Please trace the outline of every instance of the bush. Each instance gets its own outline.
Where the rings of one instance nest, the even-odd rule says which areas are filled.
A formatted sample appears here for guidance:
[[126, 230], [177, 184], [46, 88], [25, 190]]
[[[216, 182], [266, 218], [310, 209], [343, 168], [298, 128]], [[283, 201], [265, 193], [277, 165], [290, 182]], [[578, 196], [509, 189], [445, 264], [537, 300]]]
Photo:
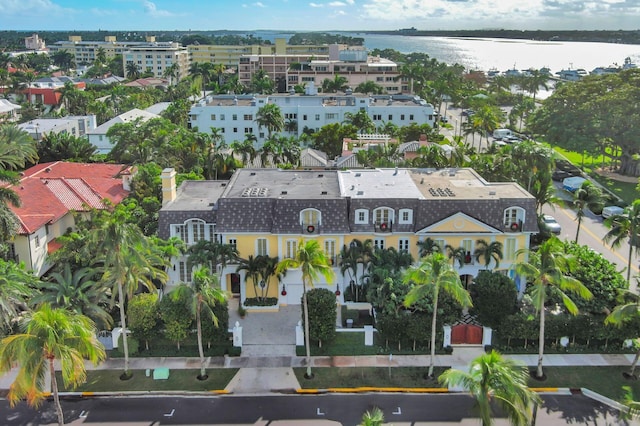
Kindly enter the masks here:
[[244, 302], [244, 306], [248, 307], [255, 306], [274, 306], [278, 304], [278, 298], [272, 297], [268, 297], [270, 298], [246, 298]]
[[481, 271], [475, 279], [470, 291], [473, 303], [472, 314], [477, 315], [478, 321], [482, 324], [495, 329], [500, 325], [504, 318], [517, 312], [517, 290], [514, 281], [507, 276], [500, 273], [489, 271]]
[[318, 289], [307, 290], [307, 300], [309, 315], [309, 338], [318, 342], [321, 347], [323, 341], [332, 341], [335, 337], [336, 333], [337, 307], [335, 294], [331, 291], [327, 289]]
[[[127, 339], [128, 348], [129, 356], [135, 355], [139, 353], [139, 344], [138, 340], [131, 335], [129, 335]], [[118, 346], [117, 351], [124, 355], [123, 335], [121, 333], [118, 340]]]

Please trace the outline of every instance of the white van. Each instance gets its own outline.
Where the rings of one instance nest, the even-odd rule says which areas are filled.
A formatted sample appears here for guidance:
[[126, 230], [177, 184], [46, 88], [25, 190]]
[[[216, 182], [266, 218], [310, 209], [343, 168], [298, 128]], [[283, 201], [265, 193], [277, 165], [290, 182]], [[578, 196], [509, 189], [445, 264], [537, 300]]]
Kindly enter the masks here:
[[602, 217], [606, 219], [607, 218], [612, 216], [619, 215], [624, 213], [624, 209], [622, 207], [616, 206], [607, 206], [602, 209]]
[[493, 138], [498, 139], [502, 139], [508, 137], [512, 137], [514, 136], [513, 132], [509, 129], [503, 128], [499, 128], [501, 129], [495, 129], [493, 132]]

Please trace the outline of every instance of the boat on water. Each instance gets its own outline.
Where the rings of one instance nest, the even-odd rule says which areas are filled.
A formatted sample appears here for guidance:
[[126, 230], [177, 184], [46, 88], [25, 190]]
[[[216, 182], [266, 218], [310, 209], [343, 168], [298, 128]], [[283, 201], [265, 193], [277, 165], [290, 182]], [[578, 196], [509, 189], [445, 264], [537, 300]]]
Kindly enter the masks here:
[[630, 57], [626, 57], [624, 61], [622, 69], [624, 70], [629, 69], [637, 68], [637, 66], [636, 64], [632, 62]]
[[588, 75], [587, 71], [581, 68], [579, 69], [564, 69], [555, 73], [559, 79], [569, 81], [577, 81], [584, 77], [584, 76]]

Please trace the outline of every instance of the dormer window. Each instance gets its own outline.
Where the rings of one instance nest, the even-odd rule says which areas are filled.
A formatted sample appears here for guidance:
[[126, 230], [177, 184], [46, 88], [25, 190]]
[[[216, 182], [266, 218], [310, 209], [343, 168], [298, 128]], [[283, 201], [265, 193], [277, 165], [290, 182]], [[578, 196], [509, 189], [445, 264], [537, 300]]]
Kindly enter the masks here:
[[321, 212], [316, 209], [305, 209], [300, 212], [300, 223], [303, 229], [303, 233], [318, 233], [321, 223]]
[[386, 207], [380, 207], [382, 208], [375, 209], [373, 213], [374, 220], [374, 224], [377, 230], [383, 232], [387, 232], [391, 231], [394, 219], [394, 210], [390, 208]]
[[355, 214], [355, 224], [368, 224], [369, 222], [369, 211], [366, 209], [356, 209]]
[[525, 216], [525, 212], [523, 208], [519, 207], [511, 207], [504, 210], [503, 223], [504, 227], [513, 232], [520, 231], [524, 222]]
[[399, 214], [399, 218], [398, 223], [401, 224], [412, 224], [413, 222], [413, 213], [412, 209], [400, 209]]

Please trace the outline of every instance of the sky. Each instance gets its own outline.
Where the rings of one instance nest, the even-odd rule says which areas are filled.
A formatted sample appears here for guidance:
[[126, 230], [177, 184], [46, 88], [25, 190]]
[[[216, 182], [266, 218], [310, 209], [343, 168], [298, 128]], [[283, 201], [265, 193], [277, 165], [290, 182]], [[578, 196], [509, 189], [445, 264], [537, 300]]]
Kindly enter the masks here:
[[226, 30], [289, 30], [293, 31], [348, 30], [390, 30], [413, 27], [422, 30], [494, 29], [549, 30], [635, 30], [640, 28], [640, 0], [332, 0], [305, 1], [301, 0], [179, 0], [0, 0], [0, 30]]

